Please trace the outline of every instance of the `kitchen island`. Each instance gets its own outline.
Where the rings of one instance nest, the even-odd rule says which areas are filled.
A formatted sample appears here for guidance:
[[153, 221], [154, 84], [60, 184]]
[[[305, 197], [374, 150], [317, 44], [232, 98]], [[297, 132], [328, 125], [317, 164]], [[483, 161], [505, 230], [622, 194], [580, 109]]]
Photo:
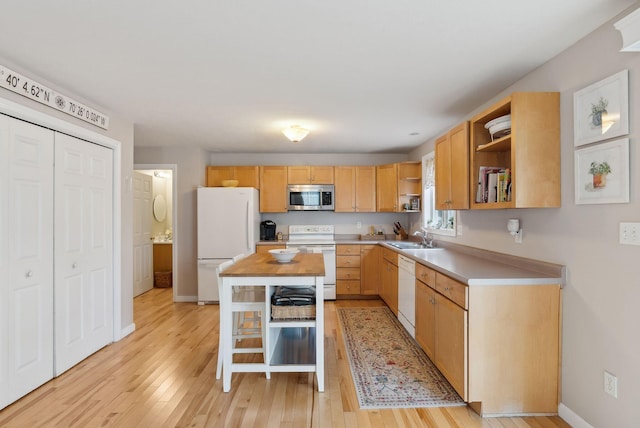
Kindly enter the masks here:
[[[269, 254], [255, 253], [237, 262], [221, 273], [222, 291], [220, 300], [222, 348], [223, 356], [223, 392], [230, 392], [232, 372], [316, 372], [319, 393], [324, 391], [324, 327], [323, 278], [325, 274], [324, 263], [322, 254], [298, 253], [290, 263], [279, 263]], [[265, 302], [262, 321], [266, 324], [265, 336], [262, 340], [266, 350], [266, 357], [264, 363], [234, 363], [232, 359], [232, 314], [231, 307], [233, 286], [265, 286]], [[270, 299], [277, 286], [298, 287], [316, 287], [316, 303], [315, 320], [272, 320]]]

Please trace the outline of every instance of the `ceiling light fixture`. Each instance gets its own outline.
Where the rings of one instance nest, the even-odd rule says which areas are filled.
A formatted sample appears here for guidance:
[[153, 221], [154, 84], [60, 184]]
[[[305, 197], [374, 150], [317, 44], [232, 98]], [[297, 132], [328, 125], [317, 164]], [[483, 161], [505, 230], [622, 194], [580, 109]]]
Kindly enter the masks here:
[[293, 125], [288, 128], [282, 130], [283, 134], [291, 141], [295, 143], [300, 141], [305, 138], [309, 134], [309, 130], [301, 127], [297, 125]]

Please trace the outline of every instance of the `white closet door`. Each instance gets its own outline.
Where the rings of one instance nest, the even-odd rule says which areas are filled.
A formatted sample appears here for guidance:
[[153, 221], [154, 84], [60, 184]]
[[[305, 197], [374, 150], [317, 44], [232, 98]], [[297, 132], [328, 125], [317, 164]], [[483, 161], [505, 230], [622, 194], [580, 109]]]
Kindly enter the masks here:
[[112, 229], [113, 155], [110, 149], [56, 132], [55, 137], [55, 294], [54, 324], [55, 328], [55, 372], [57, 376], [96, 351], [113, 341], [113, 244]]
[[151, 240], [152, 234], [152, 184], [153, 180], [151, 176], [140, 172], [134, 172], [133, 181], [134, 205], [134, 245], [133, 250], [134, 264], [134, 271], [133, 294], [137, 296], [153, 288], [153, 245]]
[[53, 158], [54, 136], [52, 131], [24, 122], [0, 114], [0, 409], [53, 378]]

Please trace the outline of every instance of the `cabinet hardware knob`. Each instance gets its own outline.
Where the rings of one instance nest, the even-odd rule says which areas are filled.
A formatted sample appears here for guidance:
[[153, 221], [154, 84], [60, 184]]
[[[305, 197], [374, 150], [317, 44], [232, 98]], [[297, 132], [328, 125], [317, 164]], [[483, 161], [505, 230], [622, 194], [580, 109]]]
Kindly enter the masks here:
[[72, 265], [72, 268], [75, 269], [79, 266], [78, 265], [75, 261]]
[[29, 278], [33, 276], [33, 274], [32, 270], [30, 270], [26, 272], [25, 277]]
[[444, 289], [445, 291], [449, 291], [451, 289], [449, 287], [445, 287]]

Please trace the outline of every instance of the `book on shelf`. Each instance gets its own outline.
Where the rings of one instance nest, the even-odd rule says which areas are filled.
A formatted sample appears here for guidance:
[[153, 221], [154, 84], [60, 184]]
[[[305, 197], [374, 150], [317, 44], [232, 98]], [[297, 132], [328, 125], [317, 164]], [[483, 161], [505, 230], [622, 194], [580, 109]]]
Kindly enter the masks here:
[[505, 202], [511, 200], [511, 173], [509, 168], [501, 167], [492, 167], [482, 166], [479, 168], [478, 187], [476, 197], [476, 203], [486, 203]]

